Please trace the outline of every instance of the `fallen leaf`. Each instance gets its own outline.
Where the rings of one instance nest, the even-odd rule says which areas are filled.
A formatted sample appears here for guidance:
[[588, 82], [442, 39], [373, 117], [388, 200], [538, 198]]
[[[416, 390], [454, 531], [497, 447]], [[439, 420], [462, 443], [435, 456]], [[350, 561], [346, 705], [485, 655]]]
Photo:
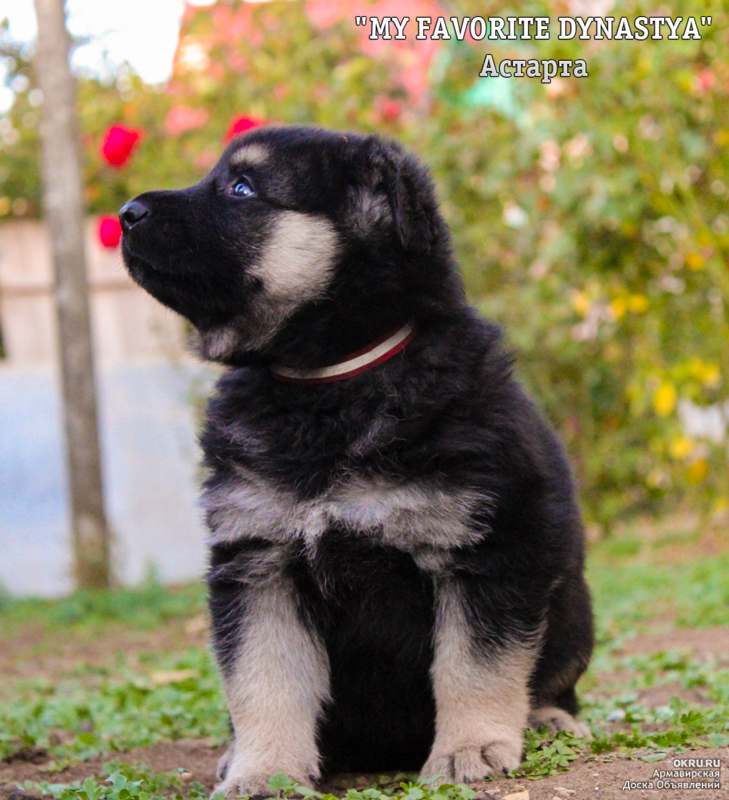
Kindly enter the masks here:
[[151, 682], [155, 685], [164, 685], [183, 681], [189, 678], [195, 678], [199, 676], [198, 670], [192, 669], [183, 669], [179, 670], [153, 671], [150, 676]]

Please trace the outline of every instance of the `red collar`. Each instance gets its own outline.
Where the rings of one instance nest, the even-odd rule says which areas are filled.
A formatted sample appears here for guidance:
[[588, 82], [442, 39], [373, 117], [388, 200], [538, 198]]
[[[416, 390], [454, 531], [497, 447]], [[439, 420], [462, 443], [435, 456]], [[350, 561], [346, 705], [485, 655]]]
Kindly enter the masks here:
[[389, 333], [362, 349], [348, 355], [341, 362], [320, 368], [308, 370], [290, 368], [280, 365], [271, 365], [271, 372], [277, 380], [289, 383], [313, 385], [324, 384], [345, 379], [366, 371], [391, 358], [407, 346], [415, 336], [415, 323], [411, 321]]

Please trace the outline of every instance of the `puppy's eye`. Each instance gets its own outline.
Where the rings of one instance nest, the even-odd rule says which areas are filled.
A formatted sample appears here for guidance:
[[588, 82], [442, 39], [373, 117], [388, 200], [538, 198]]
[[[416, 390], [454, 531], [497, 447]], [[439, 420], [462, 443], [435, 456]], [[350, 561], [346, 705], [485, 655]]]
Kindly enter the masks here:
[[240, 178], [232, 186], [230, 191], [233, 196], [240, 197], [249, 197], [255, 195], [255, 191], [250, 182], [244, 178]]

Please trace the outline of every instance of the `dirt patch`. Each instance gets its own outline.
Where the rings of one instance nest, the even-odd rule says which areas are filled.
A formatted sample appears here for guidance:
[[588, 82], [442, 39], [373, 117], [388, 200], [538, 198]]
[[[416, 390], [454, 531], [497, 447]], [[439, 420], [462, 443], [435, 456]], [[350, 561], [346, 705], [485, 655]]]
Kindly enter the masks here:
[[[194, 617], [188, 620], [176, 620], [168, 622], [163, 629], [148, 631], [131, 630], [123, 628], [105, 633], [103, 637], [69, 636], [61, 632], [51, 632], [30, 626], [12, 638], [12, 647], [0, 647], [0, 677], [21, 678], [43, 677], [52, 681], [76, 668], [79, 664], [103, 666], [111, 664], [120, 656], [132, 662], [145, 653], [183, 650], [188, 647], [205, 645], [208, 639], [207, 622], [203, 617]], [[626, 656], [668, 651], [687, 651], [693, 657], [705, 661], [719, 660], [729, 662], [729, 626], [704, 629], [676, 629], [639, 635], [627, 641], [617, 654]]]
[[0, 765], [0, 800], [9, 800], [8, 795], [27, 779], [33, 782], [68, 783], [90, 777], [105, 777], [104, 764], [115, 759], [137, 766], [143, 764], [156, 772], [163, 772], [183, 769], [192, 774], [191, 780], [200, 781], [210, 792], [214, 788], [216, 764], [226, 747], [214, 747], [206, 740], [182, 740], [175, 742], [163, 743], [150, 748], [141, 748], [121, 753], [113, 753], [93, 758], [60, 771], [53, 771], [49, 755], [40, 750], [41, 758], [35, 753], [31, 762], [25, 756], [26, 751], [21, 751]]
[[599, 685], [589, 690], [588, 694], [594, 699], [602, 700], [631, 691], [635, 693], [635, 702], [649, 708], [656, 708], [669, 705], [671, 698], [675, 697], [684, 702], [706, 706], [712, 706], [713, 702], [705, 691], [700, 688], [685, 688], [676, 683], [662, 683], [650, 687], [631, 689], [630, 682], [631, 676], [624, 673], [599, 673], [597, 677]]
[[[693, 798], [697, 800], [718, 800], [729, 795], [729, 747], [687, 751], [678, 756], [670, 752], [663, 761], [650, 763], [613, 754], [596, 757], [584, 756], [574, 763], [569, 771], [535, 781], [520, 779], [504, 779], [479, 783], [472, 785], [488, 800], [490, 795], [498, 800], [510, 794], [526, 790], [530, 800], [561, 800], [595, 798], [614, 800], [633, 796], [670, 800]], [[123, 762], [137, 765], [143, 763], [155, 771], [167, 771], [184, 768], [210, 792], [214, 788], [216, 764], [225, 748], [211, 746], [205, 741], [190, 740], [162, 744], [155, 747], [114, 754]], [[673, 771], [673, 758], [719, 759], [721, 789], [634, 789], [628, 792], [623, 789], [626, 781], [641, 783], [660, 780], [653, 775], [658, 770]], [[103, 766], [111, 757], [93, 759], [60, 772], [49, 774], [41, 766], [15, 761], [0, 768], [0, 800], [24, 800], [12, 794], [19, 792], [16, 784], [26, 780], [64, 783], [92, 776], [104, 776]], [[349, 787], [373, 785], [379, 776], [331, 776], [325, 789], [341, 794]]]
[[665, 651], [688, 651], [692, 657], [705, 661], [719, 660], [724, 661], [729, 661], [729, 626], [700, 629], [674, 629], [661, 632], [643, 634], [628, 640], [619, 652], [620, 655], [630, 655], [647, 654]]
[[[646, 655], [661, 652], [685, 652], [691, 659], [702, 662], [729, 663], [729, 626], [707, 629], [681, 629], [638, 635], [627, 641], [616, 656]], [[636, 689], [636, 702], [644, 706], [655, 708], [668, 705], [672, 697], [676, 697], [682, 701], [707, 706], [713, 705], [706, 692], [699, 687], [685, 688], [676, 683], [660, 683], [654, 686]], [[598, 698], [606, 698], [627, 690], [634, 675], [626, 671], [616, 672], [600, 672], [595, 675], [589, 694]]]
[[674, 683], [667, 683], [637, 691], [638, 696], [636, 702], [649, 708], [657, 708], [669, 705], [670, 700], [675, 697], [679, 698], [683, 702], [708, 706], [713, 705], [712, 701], [698, 689], [686, 689]]
[[46, 630], [41, 626], [29, 626], [10, 640], [11, 647], [0, 647], [0, 678], [25, 678], [42, 677], [52, 682], [81, 665], [105, 666], [113, 663], [117, 657], [123, 656], [132, 665], [140, 655], [150, 652], [181, 651], [192, 646], [203, 646], [207, 641], [207, 621], [201, 616], [185, 620], [171, 620], [162, 628], [151, 631], [133, 630], [119, 626], [117, 630], [112, 627], [99, 636], [87, 631], [70, 636], [66, 633]]
[[8, 764], [24, 764], [37, 765], [46, 763], [49, 758], [48, 752], [41, 748], [32, 746], [26, 747], [16, 752], [11, 756], [0, 762], [0, 771], [3, 765]]

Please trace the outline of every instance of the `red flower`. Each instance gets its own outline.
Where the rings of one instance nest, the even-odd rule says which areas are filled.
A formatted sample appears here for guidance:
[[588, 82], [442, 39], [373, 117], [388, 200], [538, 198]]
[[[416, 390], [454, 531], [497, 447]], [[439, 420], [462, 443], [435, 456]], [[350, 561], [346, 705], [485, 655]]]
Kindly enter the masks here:
[[107, 216], [99, 217], [97, 231], [99, 240], [104, 247], [109, 248], [116, 248], [120, 241], [122, 234], [122, 228], [118, 218], [114, 216]]
[[101, 148], [101, 153], [104, 159], [111, 165], [118, 168], [122, 167], [128, 160], [137, 144], [142, 136], [142, 131], [128, 128], [121, 125], [113, 125], [106, 131]]
[[375, 98], [375, 103], [380, 113], [383, 120], [390, 122], [397, 120], [400, 116], [403, 110], [402, 103], [397, 100], [390, 98], [385, 95], [380, 95]]
[[226, 143], [234, 137], [243, 134], [249, 130], [262, 125], [266, 122], [257, 118], [246, 116], [238, 116], [233, 120], [226, 133], [225, 138]]

